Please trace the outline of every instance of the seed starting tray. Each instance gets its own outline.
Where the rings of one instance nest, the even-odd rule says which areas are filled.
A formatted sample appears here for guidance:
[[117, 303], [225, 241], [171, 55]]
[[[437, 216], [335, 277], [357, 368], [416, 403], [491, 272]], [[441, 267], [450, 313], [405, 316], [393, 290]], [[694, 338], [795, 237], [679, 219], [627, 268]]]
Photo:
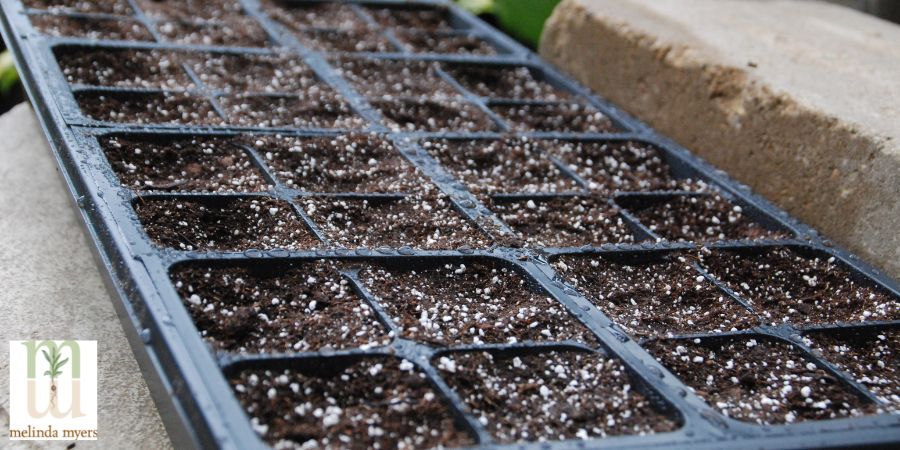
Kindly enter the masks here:
[[175, 446], [232, 448], [289, 447], [311, 439], [330, 446], [457, 446], [495, 448], [762, 448], [890, 446], [900, 442], [900, 393], [897, 362], [898, 288], [894, 282], [677, 145], [565, 77], [523, 47], [448, 2], [375, 0], [344, 2], [2, 0], [4, 36], [114, 290], [116, 306]]

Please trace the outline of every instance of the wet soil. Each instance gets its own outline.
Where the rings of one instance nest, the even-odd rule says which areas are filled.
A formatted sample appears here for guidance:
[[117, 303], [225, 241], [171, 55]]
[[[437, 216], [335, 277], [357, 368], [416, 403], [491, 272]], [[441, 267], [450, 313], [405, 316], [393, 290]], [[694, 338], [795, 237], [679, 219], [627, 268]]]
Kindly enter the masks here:
[[158, 20], [173, 20], [180, 21], [203, 20], [228, 20], [243, 15], [239, 0], [137, 0], [138, 5], [144, 13]]
[[587, 133], [611, 133], [619, 130], [604, 114], [590, 106], [574, 103], [559, 103], [555, 104], [507, 105], [494, 105], [490, 108], [500, 115], [509, 125], [513, 130], [528, 132], [564, 132]]
[[106, 48], [102, 49], [83, 47], [61, 47], [54, 52], [61, 69], [68, 82], [74, 84], [131, 88], [182, 89], [192, 88], [193, 84], [187, 74], [182, 68], [176, 55], [172, 53], [156, 50], [139, 50]]
[[75, 37], [94, 39], [121, 40], [146, 41], [154, 41], [153, 37], [145, 27], [135, 20], [58, 16], [60, 15], [36, 15], [30, 17], [32, 25], [40, 32], [54, 36]]
[[455, 54], [488, 56], [496, 54], [495, 49], [486, 41], [478, 37], [464, 34], [433, 33], [408, 30], [398, 30], [396, 34], [397, 38], [408, 47], [411, 52], [418, 53]]
[[473, 105], [457, 100], [407, 100], [375, 100], [370, 102], [372, 106], [381, 110], [385, 124], [395, 131], [414, 131], [443, 132], [454, 131], [463, 132], [496, 131], [497, 127], [493, 120]]
[[226, 21], [216, 22], [210, 21], [206, 22], [194, 21], [171, 21], [158, 23], [157, 28], [163, 40], [179, 44], [242, 47], [265, 47], [269, 45], [269, 39], [266, 33], [253, 18], [243, 16], [231, 17]]
[[348, 104], [328, 88], [321, 85], [316, 85], [295, 96], [233, 96], [220, 98], [220, 102], [229, 118], [229, 124], [247, 127], [282, 128], [309, 128], [313, 129], [328, 128], [358, 129], [365, 125], [363, 119], [353, 113]]
[[523, 66], [455, 64], [445, 64], [444, 69], [463, 86], [468, 90], [477, 95], [494, 99], [537, 100], [546, 101], [558, 101], [570, 99], [572, 94], [564, 90], [557, 88], [548, 82], [535, 76], [531, 69]]
[[109, 93], [88, 91], [75, 93], [75, 97], [85, 115], [99, 121], [140, 124], [220, 125], [223, 121], [207, 100], [184, 93], [143, 93], [139, 92], [123, 93]]
[[126, 0], [23, 0], [23, 4], [28, 8], [58, 12], [98, 13], [126, 15], [134, 13]]
[[388, 8], [370, 7], [366, 7], [365, 11], [370, 15], [381, 25], [385, 27], [403, 29], [414, 29], [432, 32], [452, 31], [451, 18], [449, 11], [444, 8], [436, 8], [420, 7], [416, 8], [402, 7]]
[[356, 29], [366, 27], [367, 23], [356, 13], [350, 4], [322, 3], [292, 4], [288, 1], [272, 0], [262, 0], [263, 8], [272, 18], [294, 31], [298, 31], [307, 28], [323, 28]]
[[439, 77], [436, 72], [437, 64], [424, 61], [410, 61], [357, 58], [332, 59], [332, 63], [340, 74], [352, 84], [356, 91], [365, 96], [372, 97], [395, 96], [408, 96], [443, 97], [454, 96], [458, 94], [451, 85]]
[[321, 29], [310, 29], [297, 32], [298, 36], [302, 44], [318, 51], [327, 52], [369, 52], [374, 53], [397, 52], [398, 50], [388, 39], [376, 31], [368, 28], [357, 28], [355, 29], [341, 29], [337, 30]]
[[233, 93], [288, 93], [305, 90], [319, 83], [311, 69], [298, 58], [289, 56], [214, 53], [212, 54], [201, 54], [185, 58], [187, 63], [206, 86], [212, 89]]

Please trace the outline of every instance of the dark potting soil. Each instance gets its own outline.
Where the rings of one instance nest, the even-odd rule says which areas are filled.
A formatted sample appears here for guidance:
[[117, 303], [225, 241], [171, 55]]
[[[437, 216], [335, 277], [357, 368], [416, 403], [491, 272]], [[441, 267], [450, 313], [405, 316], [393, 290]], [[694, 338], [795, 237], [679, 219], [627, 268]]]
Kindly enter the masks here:
[[335, 3], [309, 3], [301, 4], [280, 0], [262, 0], [263, 9], [273, 18], [295, 32], [307, 28], [326, 28], [357, 29], [366, 27], [367, 23], [356, 13], [351, 5]]
[[321, 52], [372, 52], [376, 53], [393, 52], [399, 51], [388, 39], [375, 30], [364, 28], [357, 28], [353, 29], [344, 29], [332, 30], [310, 29], [297, 32], [301, 44]]
[[235, 145], [233, 140], [223, 138], [201, 137], [187, 137], [183, 138], [150, 136], [139, 138], [113, 136], [100, 138], [100, 144], [110, 164], [124, 186], [135, 190], [203, 192], [253, 192], [266, 190], [268, 186], [260, 171], [255, 167], [246, 153]]
[[322, 362], [310, 361], [293, 370], [244, 370], [229, 380], [238, 398], [250, 417], [252, 427], [272, 446], [279, 449], [322, 448], [346, 448], [401, 449], [447, 447], [462, 447], [474, 444], [474, 440], [454, 421], [453, 414], [443, 398], [432, 386], [426, 375], [409, 362], [390, 357], [369, 357], [342, 365], [333, 361]]
[[381, 25], [385, 27], [403, 29], [414, 29], [433, 32], [452, 31], [453, 28], [450, 22], [451, 18], [448, 10], [440, 7], [432, 8], [434, 7], [376, 7], [365, 7], [365, 11], [369, 14]]
[[494, 65], [445, 64], [444, 69], [464, 87], [476, 95], [498, 99], [557, 101], [571, 99], [571, 93], [555, 87], [550, 83], [535, 76], [529, 68], [522, 66]]
[[500, 355], [483, 352], [451, 353], [440, 357], [434, 362], [442, 376], [461, 398], [470, 411], [497, 440], [503, 443], [572, 439], [588, 439], [622, 435], [642, 435], [675, 430], [678, 424], [658, 411], [644, 395], [633, 387], [627, 368], [618, 360], [595, 353], [568, 351], [552, 351], [538, 354]]
[[397, 30], [396, 37], [413, 52], [420, 53], [453, 54], [476, 55], [488, 56], [496, 54], [494, 48], [486, 41], [476, 36], [444, 33], [436, 33], [407, 30]]
[[99, 49], [84, 47], [60, 47], [54, 52], [61, 69], [68, 82], [74, 84], [134, 88], [179, 89], [193, 88], [193, 83], [182, 68], [177, 57], [174, 53], [156, 50], [140, 50], [107, 48]]
[[750, 328], [758, 324], [758, 319], [701, 275], [692, 265], [697, 258], [688, 254], [676, 253], [636, 260], [632, 258], [565, 256], [553, 261], [553, 266], [558, 274], [579, 291], [611, 319], [635, 337], [662, 337], [686, 334], [726, 332]]
[[639, 222], [664, 239], [682, 242], [709, 242], [721, 240], [736, 240], [775, 239], [788, 237], [785, 232], [769, 230], [747, 217], [740, 206], [733, 204], [719, 195], [705, 195], [701, 196], [683, 196], [651, 198], [622, 198], [616, 201], [635, 216]]
[[900, 350], [900, 328], [888, 329], [861, 329], [849, 331], [831, 331], [813, 332], [804, 336], [805, 343], [824, 358], [849, 375], [884, 402], [887, 410], [895, 413], [900, 411], [900, 359], [897, 354]]
[[440, 132], [456, 131], [461, 132], [496, 131], [497, 127], [490, 117], [474, 106], [463, 101], [452, 99], [444, 100], [404, 99], [390, 100], [385, 99], [371, 101], [372, 106], [380, 109], [386, 125], [396, 131], [417, 131]]
[[702, 253], [702, 264], [715, 277], [748, 302], [767, 322], [776, 323], [790, 322], [799, 326], [820, 324], [880, 320], [897, 320], [900, 316], [900, 300], [870, 283], [856, 278], [832, 257], [805, 256], [784, 247], [779, 247], [764, 251], [747, 253], [720, 251]]
[[441, 163], [443, 167], [466, 184], [470, 191], [477, 193], [491, 194], [510, 193], [534, 193], [543, 192], [550, 193], [579, 190], [580, 186], [575, 180], [563, 174], [560, 170], [539, 147], [539, 143], [526, 139], [511, 138], [503, 140], [438, 140], [422, 142], [422, 146]]
[[385, 327], [378, 322], [372, 308], [356, 295], [346, 279], [341, 276], [335, 263], [318, 261], [275, 268], [247, 267], [208, 267], [182, 266], [172, 271], [171, 278], [203, 338], [219, 351], [247, 353], [272, 352], [300, 352], [371, 347], [385, 345], [389, 340]]
[[23, 3], [27, 8], [45, 10], [49, 10], [57, 12], [100, 13], [125, 15], [133, 13], [132, 9], [128, 4], [128, 0], [23, 0]]
[[332, 242], [338, 245], [352, 248], [363, 247], [372, 249], [380, 247], [400, 248], [405, 246], [427, 250], [468, 248], [486, 248], [491, 242], [478, 229], [454, 209], [448, 198], [431, 193], [411, 195], [398, 200], [380, 199], [352, 199], [328, 197], [310, 197], [302, 200], [306, 208], [306, 212]]
[[136, 213], [150, 238], [160, 245], [186, 251], [244, 251], [250, 249], [310, 249], [321, 245], [288, 202], [262, 197], [246, 198], [228, 197], [211, 200], [175, 199], [139, 199], [135, 204]]
[[227, 21], [206, 22], [192, 21], [173, 21], [161, 22], [156, 26], [163, 40], [180, 44], [193, 45], [227, 46], [240, 47], [265, 47], [269, 45], [269, 39], [266, 33], [255, 20], [245, 16], [230, 16]]
[[372, 192], [389, 193], [412, 192], [427, 182], [416, 168], [407, 162], [389, 140], [370, 134], [352, 134], [333, 137], [319, 137], [257, 136], [247, 140], [265, 159], [277, 177], [290, 187], [311, 192], [339, 193], [346, 192]]
[[805, 359], [799, 351], [785, 343], [753, 338], [737, 338], [726, 340], [682, 340], [654, 341], [644, 345], [648, 351], [713, 407], [725, 415], [738, 420], [763, 424], [778, 424], [858, 416], [875, 412], [874, 406], [863, 399], [828, 372]]
[[141, 124], [217, 125], [222, 123], [222, 119], [207, 100], [184, 93], [146, 93], [142, 92], [114, 93], [87, 91], [75, 93], [75, 97], [85, 115], [99, 121]]
[[207, 87], [231, 93], [288, 93], [305, 90], [319, 83], [312, 70], [298, 58], [279, 55], [259, 55], [214, 53], [195, 54], [185, 58], [187, 63]]
[[492, 110], [500, 115], [509, 125], [513, 130], [528, 132], [563, 132], [586, 133], [611, 133], [619, 130], [604, 114], [590, 106], [576, 103], [555, 103], [557, 104], [495, 105], [491, 106]]
[[32, 25], [40, 32], [54, 36], [77, 37], [92, 39], [147, 41], [154, 41], [153, 37], [145, 27], [135, 20], [125, 19], [74, 17], [41, 14], [30, 16]]
[[440, 78], [436, 72], [437, 64], [425, 61], [408, 61], [360, 58], [336, 58], [331, 61], [339, 73], [352, 84], [356, 91], [365, 96], [374, 97], [390, 96], [443, 97], [458, 95], [457, 91], [447, 82]]
[[228, 20], [233, 17], [239, 16], [243, 13], [239, 0], [137, 0], [138, 5], [144, 13], [158, 20], [173, 20], [180, 21], [203, 20]]
[[531, 247], [578, 247], [586, 245], [599, 245], [605, 243], [634, 243], [634, 237], [629, 227], [619, 215], [617, 210], [603, 199], [580, 197], [553, 197], [514, 201], [494, 200], [492, 209]]
[[400, 329], [401, 337], [434, 345], [491, 344], [574, 340], [590, 345], [597, 345], [597, 339], [587, 328], [572, 317], [561, 304], [548, 295], [529, 285], [525, 278], [512, 269], [495, 264], [473, 261], [431, 266], [416, 264], [414, 270], [370, 267], [358, 274], [368, 291], [374, 295]]
[[250, 127], [293, 128], [331, 128], [354, 129], [362, 128], [365, 124], [362, 118], [354, 114], [346, 102], [325, 85], [316, 85], [295, 96], [272, 96], [258, 95], [221, 97], [220, 101], [232, 125]]

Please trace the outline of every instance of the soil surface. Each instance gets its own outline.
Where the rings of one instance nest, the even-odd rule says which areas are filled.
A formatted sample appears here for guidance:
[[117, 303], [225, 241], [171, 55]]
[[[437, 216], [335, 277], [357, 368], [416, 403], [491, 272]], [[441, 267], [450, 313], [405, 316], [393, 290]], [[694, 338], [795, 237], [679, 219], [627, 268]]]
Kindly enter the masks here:
[[109, 163], [117, 174], [123, 186], [138, 190], [205, 192], [253, 192], [266, 190], [268, 186], [260, 171], [255, 167], [246, 153], [234, 145], [234, 141], [226, 138], [198, 137], [152, 137], [134, 138], [113, 136], [101, 138], [100, 143]]
[[365, 124], [362, 118], [354, 114], [347, 103], [327, 87], [322, 85], [315, 85], [298, 95], [290, 96], [232, 96], [219, 99], [232, 125], [248, 127], [279, 128], [332, 128], [355, 129], [362, 128]]
[[374, 135], [364, 134], [350, 134], [333, 137], [315, 137], [303, 138], [283, 136], [258, 136], [248, 139], [248, 145], [252, 145], [262, 155], [277, 177], [290, 187], [311, 192], [340, 193], [345, 192], [372, 192], [387, 193], [412, 192], [427, 182], [415, 167], [408, 163], [390, 141]]
[[303, 30], [298, 32], [298, 37], [302, 44], [318, 51], [327, 52], [370, 52], [374, 53], [397, 52], [398, 50], [388, 39], [375, 30], [364, 28], [327, 30]]
[[320, 83], [309, 67], [298, 58], [278, 55], [262, 55], [214, 53], [207, 53], [185, 57], [187, 63], [207, 87], [231, 93], [287, 93], [304, 90]]
[[553, 266], [557, 273], [578, 290], [612, 320], [635, 337], [663, 337], [676, 335], [733, 331], [750, 328], [758, 324], [758, 319], [705, 278], [691, 264], [697, 259], [691, 255], [678, 253], [654, 257], [632, 258], [565, 256], [555, 260]]
[[617, 210], [602, 199], [579, 197], [554, 197], [550, 198], [537, 198], [526, 200], [506, 201], [494, 200], [492, 210], [532, 247], [578, 247], [586, 245], [599, 245], [605, 243], [631, 243], [635, 240], [629, 227], [619, 215]]
[[353, 85], [356, 91], [365, 96], [373, 97], [392, 96], [406, 96], [445, 97], [458, 95], [457, 91], [447, 82], [440, 78], [436, 72], [437, 64], [424, 61], [411, 61], [358, 58], [336, 58], [331, 61], [338, 72]]
[[133, 12], [127, 0], [23, 0], [23, 4], [28, 8], [61, 12], [96, 13], [127, 15]]
[[894, 320], [900, 319], [900, 300], [869, 282], [857, 278], [840, 263], [830, 257], [807, 257], [783, 247], [760, 252], [744, 253], [721, 251], [702, 254], [702, 264], [713, 275], [753, 306], [756, 311], [771, 323], [791, 322], [799, 326], [831, 323]]
[[109, 93], [88, 91], [75, 93], [75, 97], [84, 114], [96, 120], [109, 122], [143, 124], [220, 125], [223, 121], [207, 100], [184, 93]]
[[718, 195], [708, 196], [684, 196], [653, 198], [622, 198], [616, 201], [630, 212], [644, 225], [652, 231], [667, 240], [683, 242], [711, 242], [721, 240], [738, 240], [775, 239], [788, 237], [784, 232], [769, 230], [745, 216], [741, 207], [730, 202]]
[[472, 413], [499, 442], [506, 443], [529, 441], [602, 438], [607, 436], [648, 434], [675, 430], [679, 425], [655, 410], [648, 399], [633, 387], [627, 369], [620, 361], [593, 353], [552, 351], [538, 354], [494, 355], [485, 352], [455, 353], [440, 357], [434, 362], [442, 376], [457, 393]]
[[385, 27], [404, 29], [415, 29], [433, 32], [452, 31], [451, 18], [449, 11], [445, 8], [413, 7], [401, 7], [390, 8], [366, 7], [365, 11], [370, 15], [381, 25]]
[[513, 130], [528, 132], [564, 132], [587, 133], [612, 133], [620, 130], [604, 114], [590, 106], [574, 103], [559, 103], [555, 104], [507, 105], [494, 105], [490, 108], [501, 116]]
[[162, 38], [167, 41], [180, 44], [197, 45], [232, 46], [237, 47], [265, 47], [269, 45], [269, 39], [266, 33], [254, 19], [244, 16], [231, 16], [228, 21], [216, 22], [172, 21], [158, 23], [157, 28]]
[[180, 21], [203, 20], [227, 20], [242, 15], [242, 9], [238, 0], [137, 0], [138, 5], [144, 13], [158, 20], [173, 20]]
[[866, 402], [832, 375], [805, 359], [800, 352], [788, 344], [750, 338], [720, 341], [683, 340], [671, 341], [656, 341], [643, 345], [648, 351], [713, 407], [725, 415], [738, 420], [763, 424], [778, 424], [840, 418], [875, 413], [874, 405]]
[[378, 322], [372, 308], [355, 294], [348, 281], [341, 276], [335, 262], [313, 262], [268, 269], [257, 267], [179, 267], [172, 271], [171, 277], [203, 338], [219, 351], [247, 353], [272, 352], [300, 352], [354, 348], [366, 348], [388, 344], [389, 339], [385, 327]]
[[405, 30], [397, 30], [396, 37], [407, 46], [410, 51], [417, 53], [458, 54], [487, 56], [496, 54], [495, 50], [487, 41], [475, 36], [461, 34], [436, 33]]
[[346, 365], [333, 361], [301, 363], [300, 369], [280, 371], [245, 370], [231, 379], [232, 386], [251, 419], [251, 425], [272, 447], [280, 449], [319, 448], [370, 448], [374, 449], [456, 447], [473, 445], [474, 441], [454, 420], [450, 409], [422, 372], [410, 362], [389, 357], [369, 357]]
[[493, 120], [476, 107], [470, 104], [457, 100], [445, 100], [441, 101], [420, 99], [416, 100], [408, 99], [404, 100], [377, 100], [371, 101], [372, 106], [381, 110], [386, 125], [398, 132], [420, 131], [435, 132], [455, 131], [462, 132], [497, 131], [497, 127]]
[[897, 353], [900, 349], [900, 329], [893, 328], [830, 332], [824, 331], [807, 334], [804, 338], [806, 344], [820, 353], [822, 357], [835, 365], [863, 385], [885, 403], [886, 409], [895, 413], [900, 411], [900, 358]]
[[597, 340], [590, 331], [576, 320], [556, 300], [532, 287], [522, 275], [507, 267], [474, 261], [426, 267], [417, 263], [412, 270], [369, 268], [361, 272], [359, 276], [368, 291], [374, 295], [400, 329], [402, 337], [434, 345], [493, 344], [533, 341], [557, 341], [572, 340], [596, 346]]
[[354, 29], [365, 28], [368, 24], [354, 10], [352, 6], [346, 4], [328, 3], [322, 3], [292, 4], [288, 1], [272, 0], [262, 0], [263, 9], [272, 18], [295, 31], [301, 30], [305, 28], [327, 28]]
[[462, 247], [485, 248], [491, 243], [478, 229], [454, 209], [449, 199], [440, 195], [431, 193], [407, 196], [399, 200], [371, 199], [348, 199], [328, 197], [311, 197], [303, 200], [307, 213], [333, 243], [345, 247], [364, 247], [372, 249], [379, 247], [399, 248], [405, 246], [426, 250], [455, 249]]
[[83, 17], [71, 17], [55, 15], [35, 15], [30, 17], [32, 25], [40, 32], [54, 36], [77, 37], [92, 39], [147, 41], [154, 41], [153, 37], [146, 28], [137, 21], [124, 19], [89, 18]]
[[571, 98], [571, 94], [565, 90], [557, 88], [548, 82], [535, 76], [528, 67], [503, 65], [445, 64], [444, 69], [468, 90], [477, 95], [494, 99], [536, 100], [547, 101], [554, 101], [567, 100]]
[[193, 88], [193, 83], [182, 68], [176, 55], [172, 53], [156, 50], [139, 50], [106, 48], [100, 49], [85, 47], [64, 47], [56, 49], [55, 55], [62, 71], [69, 83], [99, 86], [107, 86], [131, 88], [184, 89]]
[[225, 197], [213, 200], [167, 199], [139, 199], [135, 204], [135, 210], [149, 237], [159, 245], [187, 251], [244, 251], [250, 249], [310, 249], [321, 245], [288, 203], [264, 197], [248, 198]]

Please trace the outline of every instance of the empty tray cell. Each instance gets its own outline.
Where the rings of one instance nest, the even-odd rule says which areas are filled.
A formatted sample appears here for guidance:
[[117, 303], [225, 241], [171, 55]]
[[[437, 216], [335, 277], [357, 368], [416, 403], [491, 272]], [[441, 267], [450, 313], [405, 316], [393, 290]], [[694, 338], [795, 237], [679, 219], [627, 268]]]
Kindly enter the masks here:
[[240, 16], [242, 11], [239, 0], [137, 0], [138, 5], [144, 13], [158, 20], [178, 20], [187, 21], [200, 19], [205, 20], [221, 19], [226, 20], [231, 17]]
[[413, 31], [398, 31], [396, 34], [399, 40], [406, 45], [413, 53], [423, 53], [478, 55], [486, 56], [497, 54], [492, 45], [480, 37], [467, 34], [449, 33], [437, 33]]
[[23, 3], [27, 8], [45, 10], [85, 13], [126, 14], [134, 13], [126, 0], [23, 0]]
[[444, 196], [407, 196], [402, 199], [373, 199], [316, 197], [303, 199], [307, 213], [333, 243], [345, 247], [361, 247], [370, 248], [385, 247], [398, 248], [407, 246], [418, 249], [434, 250], [441, 249], [454, 249], [462, 247], [483, 248], [489, 245], [488, 239], [454, 209], [449, 200]]
[[207, 87], [231, 93], [288, 93], [309, 88], [319, 82], [310, 68], [298, 58], [279, 55], [262, 55], [215, 53], [193, 54], [186, 59], [188, 64]]
[[900, 302], [898, 298], [879, 288], [871, 281], [852, 273], [834, 258], [827, 255], [802, 254], [783, 247], [750, 252], [718, 251], [703, 255], [702, 265], [715, 277], [731, 289], [771, 323], [789, 322], [799, 325], [871, 321], [897, 320], [900, 316]]
[[251, 143], [264, 158], [277, 177], [290, 187], [310, 192], [340, 193], [345, 192], [378, 192], [383, 193], [410, 192], [427, 183], [419, 171], [406, 161], [389, 140], [369, 134], [351, 134], [337, 136], [318, 137], [258, 136], [251, 139]]
[[815, 420], [834, 419], [873, 413], [875, 408], [833, 375], [805, 358], [801, 352], [789, 344], [765, 339], [748, 337], [731, 339], [683, 340], [653, 341], [643, 346], [699, 396], [723, 414], [737, 420], [762, 424], [780, 424]]
[[246, 369], [230, 378], [231, 385], [249, 417], [254, 430], [275, 448], [351, 448], [398, 449], [460, 447], [473, 445], [475, 440], [458, 425], [452, 411], [424, 374], [408, 361], [386, 356], [378, 356], [352, 360], [305, 360], [293, 370], [260, 370]]
[[236, 16], [227, 21], [215, 22], [170, 21], [158, 23], [157, 28], [163, 40], [180, 44], [195, 45], [249, 47], [266, 47], [269, 43], [269, 39], [265, 31], [251, 18], [242, 16]]
[[606, 257], [564, 256], [554, 261], [553, 266], [557, 273], [578, 290], [612, 320], [635, 337], [660, 337], [699, 333], [717, 333], [746, 329], [757, 325], [758, 319], [696, 271], [691, 263], [696, 259], [686, 254], [668, 254], [659, 256]]
[[367, 26], [366, 21], [361, 18], [350, 4], [328, 3], [301, 3], [279, 0], [265, 0], [261, 2], [265, 11], [274, 19], [295, 31], [307, 28], [328, 28], [359, 29]]
[[617, 359], [594, 353], [571, 351], [551, 351], [537, 354], [493, 354], [485, 352], [452, 353], [441, 356], [434, 362], [441, 375], [459, 396], [468, 409], [495, 439], [502, 443], [563, 440], [572, 439], [584, 440], [622, 435], [642, 435], [671, 431], [678, 427], [678, 423], [665, 415], [651, 400], [633, 385], [628, 369]]
[[313, 262], [274, 267], [251, 266], [217, 267], [179, 266], [171, 272], [171, 278], [202, 337], [218, 351], [246, 353], [300, 352], [357, 348], [366, 349], [387, 344], [389, 340], [386, 328], [377, 321], [375, 311], [354, 293], [347, 280], [341, 276], [334, 262]]
[[399, 51], [388, 39], [374, 30], [362, 28], [351, 30], [302, 30], [297, 33], [301, 43], [314, 50], [326, 52], [370, 52], [375, 53], [394, 52]]
[[185, 137], [163, 136], [145, 136], [139, 137], [111, 136], [99, 140], [108, 161], [124, 186], [138, 190], [205, 192], [228, 192], [233, 191], [250, 192], [267, 190], [268, 186], [261, 173], [253, 164], [247, 154], [227, 138], [195, 136]]
[[498, 104], [490, 107], [505, 120], [513, 130], [528, 132], [563, 132], [586, 133], [611, 133], [619, 130], [611, 120], [598, 110], [588, 105], [577, 103], [553, 103], [549, 104]]
[[158, 198], [141, 198], [135, 204], [137, 215], [150, 238], [159, 245], [187, 251], [244, 251], [250, 249], [310, 249], [319, 245], [318, 241], [311, 233], [289, 203], [265, 197], [206, 197], [172, 199]]
[[556, 192], [579, 190], [580, 187], [575, 180], [563, 174], [555, 164], [531, 140], [510, 138], [503, 140], [439, 140], [422, 142], [422, 146], [433, 156], [438, 159], [443, 167], [465, 182], [471, 191], [485, 194]]
[[605, 243], [629, 243], [634, 242], [633, 234], [616, 209], [603, 200], [579, 197], [550, 197], [508, 201], [494, 200], [492, 209], [523, 239], [532, 247], [578, 247], [586, 245], [599, 245]]
[[493, 120], [476, 107], [468, 103], [458, 100], [414, 100], [410, 99], [396, 100], [383, 99], [370, 101], [373, 106], [380, 109], [386, 125], [395, 131], [419, 131], [438, 132], [455, 131], [464, 132], [495, 131], [497, 127]]
[[451, 23], [452, 19], [448, 9], [441, 7], [380, 7], [372, 6], [365, 9], [381, 26], [403, 29], [414, 29], [433, 32], [446, 31], [451, 31], [454, 29]]
[[85, 115], [99, 121], [123, 123], [146, 124], [220, 125], [223, 121], [216, 112], [210, 102], [203, 98], [184, 93], [170, 92], [161, 93], [131, 92], [105, 92], [85, 91], [76, 93], [75, 97]]
[[572, 97], [568, 91], [556, 87], [539, 76], [535, 76], [534, 70], [524, 66], [459, 64], [447, 64], [444, 69], [464, 87], [476, 95], [498, 99], [555, 101], [566, 100]]
[[385, 309], [399, 328], [401, 337], [435, 345], [494, 344], [534, 341], [576, 341], [597, 346], [597, 340], [586, 327], [575, 320], [560, 303], [529, 283], [517, 272], [500, 264], [471, 260], [463, 262], [431, 264], [420, 262], [403, 269], [370, 267], [360, 273], [359, 277], [367, 289]]
[[863, 328], [814, 332], [806, 335], [803, 340], [824, 358], [849, 375], [884, 402], [888, 410], [895, 413], [900, 411], [900, 359], [897, 354], [900, 349], [900, 329], [894, 328], [873, 329]]
[[392, 96], [422, 96], [429, 97], [458, 95], [457, 91], [448, 83], [439, 77], [436, 72], [437, 66], [434, 62], [420, 61], [392, 60], [365, 58], [341, 58], [332, 61], [340, 74], [352, 84], [356, 91], [365, 96], [373, 97]]
[[616, 201], [635, 216], [643, 225], [664, 239], [682, 242], [709, 242], [723, 240], [737, 240], [776, 239], [788, 237], [784, 232], [771, 230], [753, 221], [745, 215], [743, 209], [718, 195], [681, 195], [677, 196], [623, 197]]
[[74, 84], [134, 88], [178, 89], [191, 88], [193, 84], [187, 74], [180, 66], [175, 54], [157, 50], [147, 50], [77, 47], [57, 47], [54, 52], [61, 69], [68, 82]]
[[135, 20], [87, 17], [74, 17], [58, 15], [34, 15], [29, 17], [33, 26], [42, 33], [57, 36], [96, 39], [136, 41], [154, 41], [153, 37], [145, 27]]
[[350, 109], [349, 105], [336, 95], [330, 92], [330, 88], [315, 85], [298, 95], [290, 96], [258, 95], [221, 97], [220, 101], [232, 125], [247, 127], [325, 129], [339, 128], [344, 129], [355, 129], [364, 127], [365, 122]]
[[671, 170], [660, 150], [648, 144], [628, 141], [599, 142], [579, 141], [545, 141], [540, 144], [551, 153], [557, 157], [589, 184], [590, 189], [608, 193], [620, 191], [697, 190], [703, 190], [707, 187], [702, 181], [677, 179], [673, 177]]

